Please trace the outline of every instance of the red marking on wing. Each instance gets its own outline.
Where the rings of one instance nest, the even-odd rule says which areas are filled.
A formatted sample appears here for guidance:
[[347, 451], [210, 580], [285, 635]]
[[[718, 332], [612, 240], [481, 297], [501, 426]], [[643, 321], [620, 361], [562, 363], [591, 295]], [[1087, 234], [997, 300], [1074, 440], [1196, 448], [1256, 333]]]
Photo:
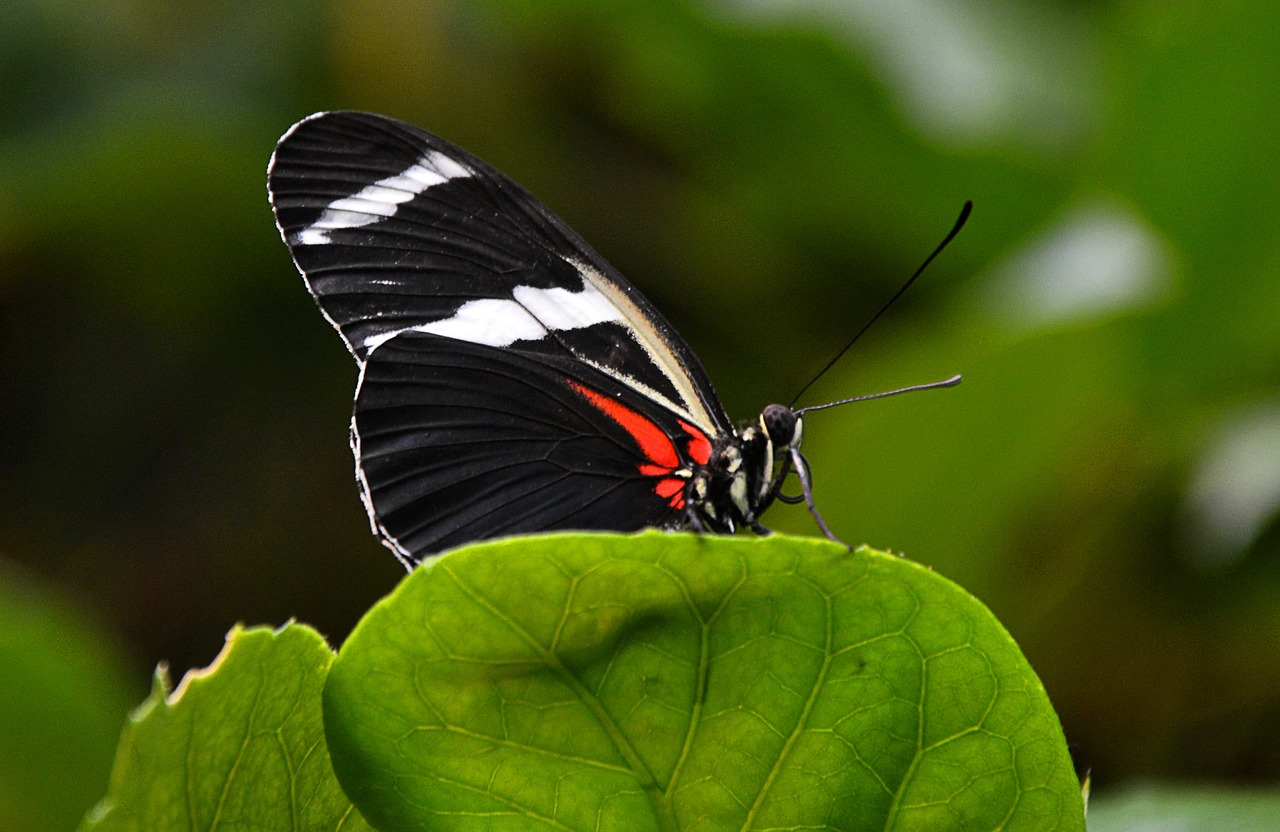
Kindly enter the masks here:
[[[653, 485], [654, 493], [666, 499], [674, 510], [683, 510], [686, 503], [684, 496], [685, 479], [669, 476], [681, 463], [674, 441], [653, 421], [618, 401], [610, 398], [570, 380], [569, 385], [590, 403], [623, 428], [635, 441], [648, 461], [638, 465], [638, 472], [644, 476], [661, 478]], [[680, 420], [680, 425], [691, 438], [687, 444], [691, 457], [701, 464], [706, 464], [710, 455], [710, 442], [700, 430]]]
[[699, 429], [681, 420], [679, 421], [680, 426], [690, 437], [687, 448], [691, 458], [699, 464], [704, 465], [709, 464], [712, 446], [707, 436]]
[[655, 485], [654, 490], [658, 495], [665, 498], [669, 498], [682, 492], [685, 484], [683, 480], [676, 478], [664, 478]]
[[649, 461], [664, 468], [663, 473], [673, 470], [680, 464], [674, 443], [660, 427], [645, 416], [615, 400], [571, 381], [570, 385], [589, 402], [627, 431], [635, 441]]

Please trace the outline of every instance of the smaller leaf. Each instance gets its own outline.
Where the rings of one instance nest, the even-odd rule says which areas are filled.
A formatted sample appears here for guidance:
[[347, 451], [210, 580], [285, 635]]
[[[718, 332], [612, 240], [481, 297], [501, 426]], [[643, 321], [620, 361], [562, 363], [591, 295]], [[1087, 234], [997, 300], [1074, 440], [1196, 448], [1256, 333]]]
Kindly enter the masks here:
[[150, 697], [130, 716], [121, 740], [108, 796], [91, 812], [81, 829], [87, 832], [244, 829], [261, 830], [364, 830], [369, 828], [347, 800], [333, 776], [321, 723], [320, 692], [334, 655], [321, 636], [309, 627], [290, 623], [279, 630], [233, 628], [223, 651], [207, 669], [189, 672], [173, 694], [165, 668], [158, 669]]

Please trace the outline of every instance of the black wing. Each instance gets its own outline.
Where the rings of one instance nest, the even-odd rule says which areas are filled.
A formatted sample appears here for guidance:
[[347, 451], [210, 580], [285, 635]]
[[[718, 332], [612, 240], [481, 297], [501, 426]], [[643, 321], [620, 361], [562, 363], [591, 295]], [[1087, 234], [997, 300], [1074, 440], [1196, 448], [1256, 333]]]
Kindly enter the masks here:
[[268, 169], [269, 191], [281, 233], [318, 304], [344, 339], [362, 369], [351, 433], [359, 481], [373, 528], [407, 564], [452, 545], [505, 534], [554, 529], [628, 529], [679, 524], [684, 517], [683, 490], [691, 463], [706, 464], [712, 440], [730, 427], [705, 372], [689, 348], [644, 298], [544, 206], [510, 180], [471, 155], [423, 131], [379, 115], [328, 112], [301, 121], [281, 139]]
[[709, 432], [722, 433], [731, 427], [701, 363], [666, 320], [622, 277], [546, 207], [511, 180], [467, 152], [415, 127], [373, 113], [319, 113], [298, 123], [281, 139], [268, 168], [268, 187], [280, 231], [313, 295], [359, 362], [394, 334], [409, 330], [425, 331], [524, 353], [561, 355], [599, 367], [642, 395], [655, 398]]
[[684, 487], [690, 462], [706, 463], [710, 440], [664, 407], [634, 396], [608, 374], [559, 357], [529, 357], [427, 333], [407, 332], [378, 347], [363, 366], [352, 425], [352, 440], [362, 492], [374, 529], [407, 565], [442, 549], [478, 539], [533, 531], [583, 529], [630, 531], [649, 526], [672, 527], [684, 522]]

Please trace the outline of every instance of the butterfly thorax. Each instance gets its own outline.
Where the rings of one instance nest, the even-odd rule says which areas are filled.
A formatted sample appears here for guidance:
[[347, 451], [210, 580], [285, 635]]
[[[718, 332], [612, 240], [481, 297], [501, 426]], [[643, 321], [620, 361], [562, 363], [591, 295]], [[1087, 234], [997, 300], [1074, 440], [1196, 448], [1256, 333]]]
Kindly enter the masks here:
[[706, 465], [695, 467], [686, 490], [687, 513], [691, 526], [720, 533], [732, 533], [740, 527], [757, 528], [759, 517], [775, 500], [791, 467], [791, 452], [799, 447], [802, 435], [802, 420], [792, 409], [783, 405], [774, 404], [766, 407], [756, 421], [747, 423], [713, 441], [711, 456]]

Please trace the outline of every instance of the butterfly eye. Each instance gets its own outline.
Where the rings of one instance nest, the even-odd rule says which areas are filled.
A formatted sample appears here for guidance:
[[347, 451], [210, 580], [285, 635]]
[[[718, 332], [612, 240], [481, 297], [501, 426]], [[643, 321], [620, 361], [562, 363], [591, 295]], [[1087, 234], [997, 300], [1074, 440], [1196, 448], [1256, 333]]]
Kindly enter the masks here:
[[797, 440], [799, 419], [795, 412], [791, 408], [778, 404], [771, 404], [762, 411], [762, 421], [766, 432], [773, 444], [778, 447], [790, 447]]

